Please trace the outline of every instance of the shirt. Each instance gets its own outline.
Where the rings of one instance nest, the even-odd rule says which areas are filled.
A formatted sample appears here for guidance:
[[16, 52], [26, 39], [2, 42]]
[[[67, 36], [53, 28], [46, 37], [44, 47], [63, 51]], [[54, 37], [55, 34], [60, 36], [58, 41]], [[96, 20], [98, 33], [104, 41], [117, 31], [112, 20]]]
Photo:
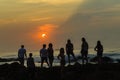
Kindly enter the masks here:
[[34, 60], [33, 58], [28, 58], [27, 61], [27, 67], [32, 68], [34, 68], [35, 67]]
[[43, 57], [48, 57], [47, 49], [44, 49], [44, 48], [40, 50], [40, 56]]
[[24, 58], [24, 56], [26, 53], [26, 49], [22, 48], [20, 50], [19, 48], [18, 55], [19, 58]]

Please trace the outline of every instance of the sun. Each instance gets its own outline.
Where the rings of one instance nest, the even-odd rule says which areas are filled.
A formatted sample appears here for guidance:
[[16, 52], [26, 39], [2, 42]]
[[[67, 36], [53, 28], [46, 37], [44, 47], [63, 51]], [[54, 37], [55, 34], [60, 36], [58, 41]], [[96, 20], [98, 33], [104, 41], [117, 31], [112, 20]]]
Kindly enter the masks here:
[[46, 34], [43, 34], [41, 35], [43, 39], [44, 38], [46, 37]]

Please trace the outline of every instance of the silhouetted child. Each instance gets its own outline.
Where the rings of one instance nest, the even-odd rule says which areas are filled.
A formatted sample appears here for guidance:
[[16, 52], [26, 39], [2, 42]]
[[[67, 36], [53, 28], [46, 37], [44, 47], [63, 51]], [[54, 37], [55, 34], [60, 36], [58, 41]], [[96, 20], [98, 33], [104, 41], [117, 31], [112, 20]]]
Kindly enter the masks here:
[[58, 56], [57, 56], [60, 61], [61, 68], [62, 67], [66, 66], [65, 65], [65, 57], [64, 52], [65, 54], [64, 49], [65, 48], [60, 48], [60, 51]]
[[81, 51], [82, 60], [82, 64], [84, 64], [84, 61], [85, 59], [87, 64], [88, 62], [88, 57], [87, 59], [88, 51], [88, 47], [89, 49], [88, 43], [87, 43], [85, 38], [83, 36], [82, 40]]
[[29, 76], [30, 80], [34, 80], [35, 74], [35, 67], [34, 58], [32, 57], [32, 53], [29, 53], [29, 58], [27, 60], [27, 69], [28, 67]]
[[64, 74], [63, 69], [64, 71], [65, 61], [65, 57], [64, 52], [65, 54], [64, 48], [60, 48], [60, 51], [58, 56], [56, 57], [60, 60], [61, 72], [61, 78], [63, 78]]
[[27, 67], [30, 68], [35, 68], [34, 58], [32, 57], [32, 53], [29, 53], [29, 58], [27, 60]]
[[68, 61], [70, 66], [70, 55], [72, 55], [72, 56], [76, 62], [76, 59], [73, 51], [74, 49], [74, 48], [73, 44], [72, 44], [70, 39], [67, 40], [66, 48], [66, 52], [68, 56]]
[[96, 51], [97, 51], [98, 63], [102, 63], [103, 50], [103, 47], [100, 41], [97, 41], [97, 44], [95, 48], [93, 49]]
[[49, 43], [47, 51], [48, 51], [48, 58], [50, 66], [50, 67], [54, 66], [51, 64], [53, 64], [54, 56], [54, 52], [52, 43]]
[[47, 64], [49, 68], [48, 57], [48, 53], [46, 48], [46, 44], [43, 44], [43, 47], [40, 51], [41, 63], [41, 67], [43, 67], [44, 60]]

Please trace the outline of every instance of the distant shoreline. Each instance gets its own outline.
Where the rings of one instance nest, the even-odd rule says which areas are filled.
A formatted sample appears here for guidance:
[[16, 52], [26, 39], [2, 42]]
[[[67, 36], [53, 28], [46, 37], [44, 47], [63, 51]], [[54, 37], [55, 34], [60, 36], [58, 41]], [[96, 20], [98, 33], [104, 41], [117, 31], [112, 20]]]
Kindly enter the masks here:
[[[117, 62], [115, 63], [120, 63], [120, 59], [115, 59], [115, 60], [109, 57], [105, 56], [104, 55], [103, 60], [105, 63], [112, 63]], [[18, 63], [18, 58], [1, 58], [0, 56], [0, 62], [5, 62], [3, 63], [8, 62], [16, 62], [17, 61]], [[95, 55], [93, 58], [89, 59], [89, 62], [96, 62], [97, 61], [97, 57]], [[77, 56], [78, 63], [81, 59], [81, 56]], [[70, 60], [73, 62], [74, 62], [74, 60]], [[37, 61], [37, 63], [41, 63], [39, 62]], [[89, 57], [88, 56], [88, 58], [89, 58]]]

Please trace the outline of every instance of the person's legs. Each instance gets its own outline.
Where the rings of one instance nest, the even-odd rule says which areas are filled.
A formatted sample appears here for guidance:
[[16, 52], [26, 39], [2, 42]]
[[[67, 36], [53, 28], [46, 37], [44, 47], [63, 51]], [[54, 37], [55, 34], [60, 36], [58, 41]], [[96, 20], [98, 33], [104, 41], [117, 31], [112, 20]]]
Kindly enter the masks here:
[[102, 62], [102, 56], [101, 52], [99, 52], [97, 53], [98, 59], [98, 64], [101, 64]]
[[70, 53], [67, 53], [68, 57], [68, 62], [70, 66]]
[[43, 67], [44, 59], [45, 58], [41, 57], [41, 67]]
[[49, 68], [49, 64], [47, 58], [46, 56], [45, 61], [47, 64]]
[[52, 67], [51, 58], [50, 56], [48, 59], [48, 60], [50, 67]]
[[53, 57], [49, 58], [49, 66], [52, 67], [53, 65], [52, 66], [53, 62], [53, 58], [51, 58]]
[[99, 64], [102, 64], [102, 57], [103, 56], [99, 55]]
[[20, 64], [24, 66], [24, 58], [19, 58], [19, 60]]
[[85, 53], [85, 57], [86, 63], [88, 63], [88, 59], [87, 54], [88, 56], [88, 51], [85, 51], [84, 55]]
[[77, 60], [73, 52], [71, 52], [71, 54], [75, 61]]
[[87, 54], [86, 52], [85, 57], [86, 63], [88, 63], [88, 59]]
[[51, 68], [53, 65], [53, 60], [55, 59], [51, 58]]
[[82, 64], [84, 64], [84, 54], [83, 53], [81, 54], [82, 58]]

